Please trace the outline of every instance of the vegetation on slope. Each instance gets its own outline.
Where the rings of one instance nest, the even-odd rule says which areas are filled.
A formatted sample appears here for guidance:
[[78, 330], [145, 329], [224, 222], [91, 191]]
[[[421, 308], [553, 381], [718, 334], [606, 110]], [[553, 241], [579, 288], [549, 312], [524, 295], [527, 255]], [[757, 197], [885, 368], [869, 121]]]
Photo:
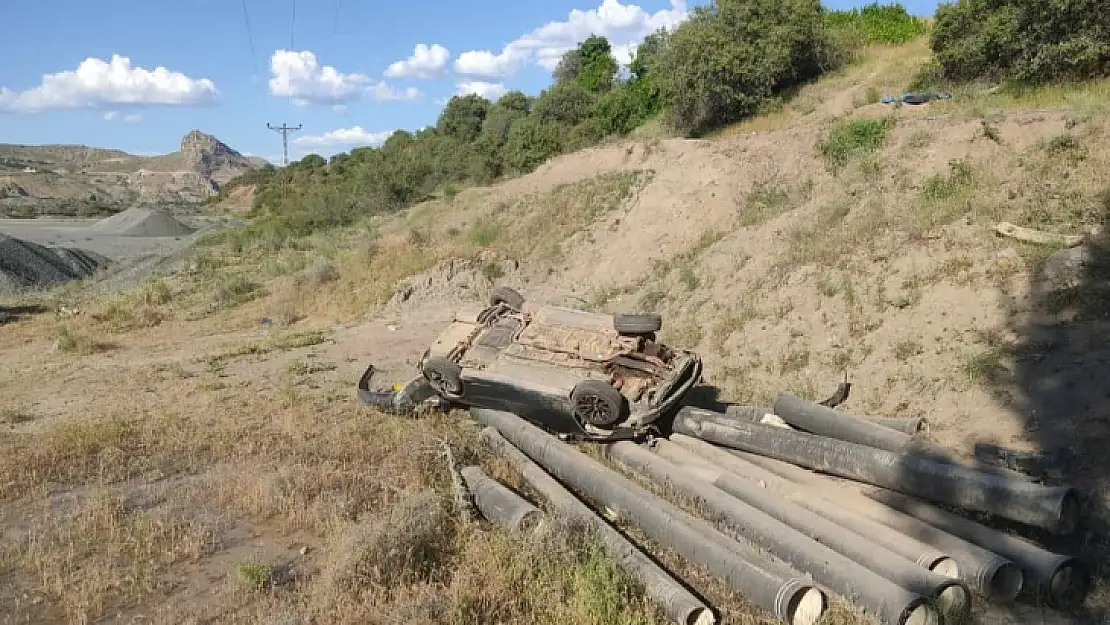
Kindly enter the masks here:
[[609, 137], [626, 135], [651, 120], [662, 119], [671, 130], [688, 135], [699, 134], [780, 104], [795, 87], [851, 60], [859, 46], [869, 42], [901, 43], [923, 28], [921, 21], [908, 15], [902, 5], [870, 6], [861, 11], [828, 11], [816, 0], [722, 0], [707, 7], [696, 7], [691, 18], [672, 32], [661, 30], [648, 36], [638, 48], [625, 76], [621, 75], [607, 38], [593, 35], [565, 55], [553, 73], [553, 84], [534, 98], [512, 90], [493, 103], [477, 95], [455, 96], [446, 105], [434, 126], [414, 132], [398, 130], [379, 148], [363, 147], [325, 159], [313, 153], [284, 168], [268, 167], [248, 174], [225, 186], [216, 202], [243, 185], [257, 185], [252, 215], [260, 218], [251, 231], [266, 239], [303, 236], [318, 229], [348, 224], [363, 216], [390, 213], [437, 195], [452, 196], [460, 185], [480, 185], [530, 172], [551, 157], [595, 145]]

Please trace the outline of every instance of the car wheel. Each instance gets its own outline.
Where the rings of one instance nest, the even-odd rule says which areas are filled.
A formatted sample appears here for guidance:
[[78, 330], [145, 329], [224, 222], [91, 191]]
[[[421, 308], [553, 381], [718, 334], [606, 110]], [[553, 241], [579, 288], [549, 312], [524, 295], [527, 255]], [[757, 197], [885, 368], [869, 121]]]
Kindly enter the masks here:
[[489, 298], [489, 304], [492, 305], [504, 304], [517, 311], [522, 310], [525, 300], [523, 296], [515, 290], [509, 287], [503, 286], [499, 286], [494, 289]]
[[654, 313], [615, 313], [613, 317], [613, 322], [615, 330], [619, 333], [624, 334], [632, 334], [637, 335], [658, 332], [662, 326], [662, 319], [661, 315]]
[[441, 358], [431, 358], [425, 362], [422, 368], [422, 374], [427, 379], [430, 386], [439, 394], [450, 397], [458, 397], [462, 395], [463, 389], [461, 378], [461, 368], [457, 363]]
[[585, 423], [601, 427], [609, 426], [621, 420], [623, 416], [624, 399], [618, 390], [611, 385], [600, 380], [588, 379], [576, 385], [571, 394], [571, 400], [575, 416]]

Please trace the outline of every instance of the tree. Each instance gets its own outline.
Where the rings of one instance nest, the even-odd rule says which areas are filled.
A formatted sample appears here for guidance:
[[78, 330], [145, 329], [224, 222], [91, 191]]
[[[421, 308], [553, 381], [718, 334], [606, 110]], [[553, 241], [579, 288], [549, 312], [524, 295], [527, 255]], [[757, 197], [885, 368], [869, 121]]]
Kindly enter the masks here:
[[504, 151], [504, 162], [509, 169], [517, 173], [525, 173], [533, 170], [549, 158], [559, 153], [562, 147], [560, 126], [544, 122], [539, 116], [531, 115], [514, 121], [510, 129]]
[[619, 67], [611, 52], [611, 44], [605, 36], [591, 35], [575, 48], [565, 53], [553, 73], [555, 86], [572, 82], [578, 83], [585, 90], [595, 93], [601, 93], [614, 88]]
[[469, 94], [464, 96], [454, 96], [449, 100], [438, 118], [436, 126], [438, 132], [464, 142], [470, 142], [475, 140], [479, 133], [490, 106], [489, 101], [476, 94]]
[[783, 90], [817, 75], [826, 68], [827, 42], [820, 0], [719, 0], [710, 7], [696, 7], [691, 16], [670, 35], [666, 45], [656, 58], [654, 78], [667, 105], [670, 125], [687, 134], [698, 134], [711, 128], [736, 121], [756, 112], [761, 104]]
[[1110, 15], [1103, 0], [1074, 0], [1055, 2], [1040, 0], [959, 0], [954, 4], [944, 4], [938, 7], [931, 45], [944, 78], [957, 81], [969, 81], [978, 79], [1009, 80], [1033, 84], [1065, 80], [1080, 80], [1110, 75]]
[[555, 85], [541, 93], [534, 104], [532, 114], [528, 117], [536, 117], [545, 123], [560, 123], [569, 126], [575, 125], [592, 114], [597, 98], [593, 93], [588, 91], [577, 82], [568, 82]]
[[627, 88], [635, 105], [635, 113], [630, 123], [637, 125], [656, 114], [662, 109], [663, 101], [655, 75], [659, 55], [666, 47], [670, 33], [664, 29], [660, 29], [648, 35], [638, 47], [629, 67], [631, 76], [627, 84]]
[[581, 63], [580, 72], [577, 80], [582, 87], [588, 91], [595, 93], [607, 91], [613, 87], [619, 68], [611, 53], [611, 45], [607, 38], [595, 35], [591, 35], [578, 46]]

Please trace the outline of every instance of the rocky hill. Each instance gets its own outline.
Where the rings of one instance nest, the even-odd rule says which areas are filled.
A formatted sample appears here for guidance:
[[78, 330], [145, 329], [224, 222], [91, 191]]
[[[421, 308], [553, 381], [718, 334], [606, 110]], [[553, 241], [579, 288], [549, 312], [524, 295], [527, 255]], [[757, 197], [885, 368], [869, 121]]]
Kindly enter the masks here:
[[193, 129], [182, 138], [180, 150], [169, 154], [146, 157], [115, 150], [76, 145], [22, 145], [0, 144], [0, 216], [28, 217], [45, 214], [84, 215], [116, 212], [136, 203], [183, 204], [199, 202], [217, 193], [221, 185], [238, 175], [265, 164], [264, 160], [245, 156], [211, 135]]

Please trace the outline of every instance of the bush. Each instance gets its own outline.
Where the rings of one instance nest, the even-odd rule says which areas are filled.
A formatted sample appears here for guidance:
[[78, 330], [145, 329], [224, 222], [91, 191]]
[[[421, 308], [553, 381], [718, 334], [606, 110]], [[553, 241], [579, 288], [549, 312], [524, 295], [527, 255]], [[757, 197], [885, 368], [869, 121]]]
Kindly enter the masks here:
[[663, 97], [668, 104], [668, 121], [676, 129], [688, 135], [695, 135], [719, 126], [737, 121], [758, 111], [762, 104], [784, 90], [817, 76], [836, 55], [829, 54], [830, 41], [824, 25], [822, 9], [818, 0], [719, 0], [714, 7], [696, 7], [689, 19], [675, 30], [659, 55], [656, 79]]
[[1072, 2], [1048, 2], [1041, 0], [959, 0], [955, 3], [938, 6], [931, 42], [938, 63], [940, 78], [962, 82], [981, 79], [1014, 81], [1032, 84], [1085, 79], [1110, 75], [1110, 34], [1105, 3], [1097, 0], [1079, 0]]
[[898, 3], [883, 5], [875, 2], [859, 9], [828, 11], [825, 15], [825, 23], [831, 30], [845, 30], [857, 33], [862, 43], [904, 44], [927, 32], [925, 22], [919, 18], [910, 15], [902, 4]]

